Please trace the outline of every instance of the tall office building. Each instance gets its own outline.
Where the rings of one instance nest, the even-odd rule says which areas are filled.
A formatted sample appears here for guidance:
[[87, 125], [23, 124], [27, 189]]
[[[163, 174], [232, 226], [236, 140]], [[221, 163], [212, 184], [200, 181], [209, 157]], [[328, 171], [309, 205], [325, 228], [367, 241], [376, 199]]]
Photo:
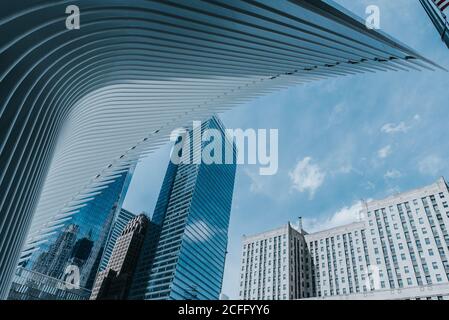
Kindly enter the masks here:
[[56, 217], [66, 214], [91, 199], [90, 194], [107, 183], [112, 176], [132, 165], [143, 154], [160, 146], [173, 129], [207, 117], [279, 88], [323, 79], [374, 71], [411, 70], [437, 66], [413, 50], [378, 30], [367, 29], [364, 21], [330, 0], [273, 1], [269, 0], [248, 1], [220, 0], [210, 2], [177, 0], [171, 1], [122, 1], [87, 0], [79, 2], [81, 11], [90, 13], [82, 16], [80, 29], [69, 31], [63, 21], [67, 2], [47, 1], [41, 6], [35, 6], [33, 1], [16, 1], [14, 6], [0, 0], [0, 48], [0, 124], [0, 298], [6, 297], [22, 248], [32, 247], [36, 238], [51, 236], [48, 226]]
[[90, 298], [92, 300], [106, 299], [113, 300], [121, 300], [126, 298], [140, 252], [149, 224], [149, 220], [144, 214], [140, 214], [129, 221], [122, 231], [115, 244], [109, 261], [105, 270], [99, 272], [96, 279]]
[[[112, 224], [123, 201], [132, 176], [132, 170], [118, 175], [109, 186], [92, 195], [94, 199], [85, 205], [80, 206], [77, 211], [65, 217], [59, 217], [51, 226], [52, 236], [41, 242], [37, 241], [31, 249], [24, 251], [14, 278], [9, 297], [11, 299], [64, 299], [65, 295], [60, 292], [65, 286], [67, 291], [76, 290], [89, 291], [92, 287], [101, 259]], [[75, 273], [75, 286], [65, 285], [66, 278], [70, 277]], [[51, 284], [57, 284], [59, 290], [52, 289]], [[39, 279], [47, 282], [42, 284]], [[75, 299], [78, 295], [72, 295]]]
[[153, 216], [152, 220], [158, 227], [151, 230], [141, 255], [129, 299], [218, 299], [221, 291], [228, 237], [228, 230], [236, 169], [235, 158], [236, 152], [234, 142], [228, 140], [221, 122], [216, 116], [201, 124], [201, 133], [209, 129], [219, 130], [223, 144], [216, 140], [209, 143], [217, 143], [216, 148], [222, 148], [232, 153], [233, 164], [207, 164], [203, 162], [195, 165], [193, 159], [197, 151], [202, 151], [207, 142], [186, 143], [190, 141], [194, 142], [192, 131], [188, 132], [183, 140], [177, 142], [174, 147], [182, 155], [180, 164], [169, 163]]
[[447, 18], [447, 15], [449, 11], [448, 1], [434, 0], [419, 0], [428, 16], [438, 32], [442, 40], [447, 46], [449, 49], [449, 32], [448, 34], [449, 26], [449, 22]]
[[266, 232], [243, 238], [242, 260], [240, 286], [240, 295], [242, 299], [249, 300], [276, 300], [299, 299], [311, 296], [312, 287], [310, 273], [310, 258], [308, 254], [304, 234], [292, 227], [290, 223], [285, 226]]
[[[447, 183], [441, 178], [434, 184], [379, 200], [366, 203], [362, 209], [360, 221], [327, 230], [303, 235], [308, 249], [304, 250], [305, 258], [309, 257], [311, 262], [309, 276], [312, 280], [312, 296], [321, 299], [449, 299], [449, 236], [448, 232], [449, 222], [449, 195]], [[252, 298], [245, 290], [245, 283], [249, 281], [249, 275], [246, 271], [247, 261], [242, 272], [241, 298]], [[262, 282], [257, 281], [252, 289], [263, 290]], [[253, 268], [257, 265], [256, 261], [252, 261]], [[244, 253], [249, 249], [244, 247]]]
[[136, 215], [133, 213], [123, 208], [121, 208], [117, 215], [110, 231], [100, 264], [99, 271], [105, 270], [107, 266], [113, 250], [118, 238], [122, 233], [125, 227]]

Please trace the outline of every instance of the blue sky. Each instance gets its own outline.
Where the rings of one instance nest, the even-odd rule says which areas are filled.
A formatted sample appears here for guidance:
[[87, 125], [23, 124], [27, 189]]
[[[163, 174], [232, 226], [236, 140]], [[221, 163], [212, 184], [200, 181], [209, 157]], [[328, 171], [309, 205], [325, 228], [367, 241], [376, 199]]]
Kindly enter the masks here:
[[[359, 75], [294, 87], [258, 99], [221, 115], [227, 128], [279, 129], [279, 170], [275, 176], [260, 176], [256, 165], [238, 166], [231, 217], [228, 252], [223, 288], [223, 292], [232, 298], [238, 298], [241, 240], [242, 234], [250, 234], [275, 228], [289, 221], [295, 222], [298, 216], [303, 216], [305, 229], [312, 231], [350, 222], [355, 220], [360, 199], [376, 199], [434, 182], [441, 175], [449, 179], [449, 118], [448, 114], [449, 74], [443, 71], [427, 72], [396, 72]], [[449, 52], [417, 1], [407, 0], [339, 0], [336, 2], [364, 18], [367, 5], [378, 5], [380, 9], [381, 29], [444, 67], [449, 68]], [[138, 213], [144, 211], [152, 213], [169, 157], [170, 146], [168, 145], [143, 161], [137, 168], [123, 207]]]

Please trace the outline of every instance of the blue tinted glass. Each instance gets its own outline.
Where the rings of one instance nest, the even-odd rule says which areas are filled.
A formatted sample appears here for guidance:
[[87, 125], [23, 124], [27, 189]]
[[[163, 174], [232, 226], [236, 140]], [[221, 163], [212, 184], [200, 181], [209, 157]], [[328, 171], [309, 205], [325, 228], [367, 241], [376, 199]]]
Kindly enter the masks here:
[[40, 292], [44, 287], [41, 281], [36, 281], [37, 277], [48, 283], [58, 283], [54, 280], [66, 280], [68, 273], [68, 268], [76, 268], [79, 272], [79, 285], [81, 290], [87, 291], [91, 289], [102, 257], [111, 227], [115, 220], [117, 212], [121, 206], [131, 178], [132, 171], [118, 174], [108, 186], [70, 217], [62, 221], [61, 225], [47, 241], [39, 246], [28, 259], [20, 264], [11, 292], [10, 297], [21, 298], [15, 295], [14, 288], [21, 283], [24, 297], [29, 292], [33, 292], [33, 297], [37, 298], [42, 297], [47, 299], [58, 298], [48, 294], [53, 289], [49, 286], [48, 292]]
[[[160, 228], [153, 228], [147, 236], [134, 278], [130, 299], [218, 299], [221, 289], [228, 238], [227, 234], [228, 230], [236, 167], [234, 160], [233, 164], [182, 164], [176, 165], [170, 162], [164, 180], [152, 220]], [[223, 149], [229, 146], [235, 160], [235, 147], [232, 142], [224, 139], [224, 129], [220, 121], [215, 117], [203, 124], [202, 130], [210, 128], [220, 130], [224, 142]]]

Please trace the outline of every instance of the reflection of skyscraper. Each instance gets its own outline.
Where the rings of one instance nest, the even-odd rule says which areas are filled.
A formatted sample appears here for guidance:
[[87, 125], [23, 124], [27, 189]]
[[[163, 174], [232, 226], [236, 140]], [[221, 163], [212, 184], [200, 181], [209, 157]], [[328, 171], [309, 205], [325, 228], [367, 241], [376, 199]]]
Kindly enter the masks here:
[[91, 300], [100, 299], [122, 299], [126, 297], [136, 265], [137, 261], [149, 223], [149, 219], [143, 214], [133, 218], [125, 227], [118, 238], [115, 244], [106, 269], [98, 273], [92, 293]]
[[111, 229], [105, 248], [102, 259], [100, 264], [99, 271], [106, 269], [108, 263], [116, 242], [118, 238], [121, 234], [123, 230], [130, 220], [132, 220], [136, 215], [122, 208], [118, 214]]
[[[221, 289], [227, 244], [227, 236], [236, 168], [235, 164], [205, 164], [169, 163], [153, 216], [152, 222], [156, 224], [158, 228], [151, 228], [145, 242], [133, 282], [129, 298], [134, 299], [218, 299]], [[201, 130], [216, 129], [221, 135], [223, 142], [219, 147], [232, 151], [233, 158], [235, 158], [235, 148], [233, 142], [225, 138], [223, 125], [218, 118], [214, 117], [202, 125]], [[199, 147], [202, 151], [205, 146], [204, 142], [187, 150], [187, 144], [183, 144], [180, 152], [184, 156], [192, 157]], [[187, 135], [192, 137], [192, 131]]]
[[59, 279], [62, 277], [67, 262], [70, 256], [75, 243], [79, 227], [74, 224], [70, 224], [64, 228], [64, 231], [60, 233], [54, 244], [50, 246], [49, 250], [41, 253], [38, 258], [37, 262], [33, 268], [34, 271]]
[[[42, 288], [34, 273], [47, 276], [41, 278], [50, 283], [58, 283], [48, 278], [65, 281], [66, 277], [65, 271], [68, 266], [76, 267], [79, 272], [79, 288], [90, 290], [93, 284], [111, 226], [126, 194], [127, 189], [131, 179], [132, 171], [112, 177], [109, 186], [92, 194], [93, 200], [82, 206], [70, 217], [56, 222], [63, 225], [55, 230], [54, 235], [46, 242], [37, 244], [30, 250], [23, 253], [20, 265], [35, 273], [24, 272], [16, 273], [12, 290], [24, 292], [28, 290], [36, 291], [36, 287]], [[33, 276], [32, 282], [17, 278], [26, 276]], [[27, 288], [23, 286], [24, 282], [29, 286], [33, 284], [33, 288]], [[40, 294], [48, 299], [53, 297], [46, 295]], [[17, 295], [11, 294], [11, 296], [17, 297]], [[66, 296], [61, 294], [61, 298]]]
[[80, 239], [76, 242], [72, 252], [71, 259], [71, 263], [78, 266], [78, 267], [82, 267], [86, 261], [89, 257], [91, 253], [93, 246], [94, 243], [91, 238], [92, 238], [91, 233], [89, 233], [88, 237], [84, 237]]

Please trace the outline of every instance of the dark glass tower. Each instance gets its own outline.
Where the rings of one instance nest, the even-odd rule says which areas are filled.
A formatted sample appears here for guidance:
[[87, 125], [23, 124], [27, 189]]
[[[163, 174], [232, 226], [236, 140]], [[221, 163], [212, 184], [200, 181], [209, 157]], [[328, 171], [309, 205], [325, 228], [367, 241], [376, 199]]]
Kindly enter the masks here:
[[[29, 252], [24, 252], [20, 264], [16, 271], [10, 293], [9, 299], [65, 299], [69, 297], [73, 299], [88, 298], [96, 276], [111, 227], [121, 206], [127, 191], [132, 175], [132, 170], [117, 175], [109, 186], [96, 195], [93, 199], [71, 216], [58, 222], [59, 226], [47, 241], [38, 245]], [[84, 293], [73, 295], [63, 291], [74, 291]], [[74, 283], [73, 287], [67, 287], [66, 282]], [[74, 274], [73, 280], [67, 279]]]
[[[219, 299], [222, 283], [228, 238], [228, 230], [236, 169], [235, 160], [236, 151], [234, 143], [225, 138], [224, 128], [217, 116], [202, 124], [201, 130], [217, 129], [223, 141], [219, 148], [231, 150], [233, 164], [207, 164], [169, 163], [153, 216], [152, 222], [158, 227], [151, 229], [145, 241], [129, 297], [131, 299]], [[180, 153], [186, 158], [186, 143], [178, 141], [177, 143], [183, 143]], [[191, 147], [188, 158], [193, 159], [194, 147]], [[205, 141], [196, 147], [205, 148]], [[192, 130], [187, 135], [192, 139]]]

